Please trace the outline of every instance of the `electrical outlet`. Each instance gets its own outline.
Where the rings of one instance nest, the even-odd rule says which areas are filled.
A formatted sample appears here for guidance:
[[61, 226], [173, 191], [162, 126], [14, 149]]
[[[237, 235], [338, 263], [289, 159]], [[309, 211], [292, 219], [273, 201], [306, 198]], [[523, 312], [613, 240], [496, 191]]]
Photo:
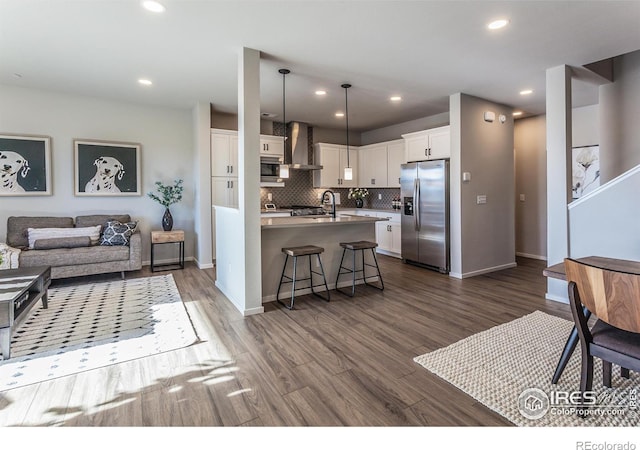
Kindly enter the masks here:
[[525, 194], [520, 194], [519, 198], [521, 202], [524, 202], [525, 200]]

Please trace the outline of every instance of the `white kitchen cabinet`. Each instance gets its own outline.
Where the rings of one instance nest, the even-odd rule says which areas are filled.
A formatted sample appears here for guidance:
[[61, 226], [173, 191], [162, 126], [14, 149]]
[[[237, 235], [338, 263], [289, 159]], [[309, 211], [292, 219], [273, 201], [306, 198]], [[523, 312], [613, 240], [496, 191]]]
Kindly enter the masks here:
[[238, 153], [238, 139], [237, 132], [231, 130], [211, 129], [211, 176], [229, 177], [233, 176], [237, 177]]
[[397, 257], [401, 257], [401, 233], [400, 214], [394, 213], [377, 212], [378, 217], [385, 217], [389, 219], [389, 221], [381, 221], [376, 223], [376, 237], [378, 245], [377, 252], [391, 256]]
[[221, 206], [233, 208], [238, 208], [238, 181], [237, 177], [212, 177], [211, 181], [212, 197], [212, 206]]
[[284, 156], [285, 148], [283, 137], [264, 135], [260, 135], [260, 156], [276, 157], [283, 160]]
[[238, 139], [237, 132], [231, 130], [211, 129], [211, 181], [212, 205], [237, 208], [238, 204], [238, 170], [237, 166], [238, 162]]
[[383, 187], [387, 187], [387, 145], [383, 143], [364, 146], [360, 147], [358, 151], [359, 172], [358, 176], [359, 182], [359, 186], [368, 188]]
[[407, 162], [405, 158], [405, 146], [403, 140], [395, 140], [387, 143], [387, 187], [400, 188], [400, 181], [401, 165]]
[[445, 126], [412, 133], [404, 134], [402, 136], [405, 142], [405, 147], [406, 158], [407, 162], [449, 158], [451, 153], [450, 148], [450, 126]]
[[314, 150], [314, 163], [323, 166], [323, 169], [313, 171], [313, 186], [317, 188], [326, 187], [341, 187], [346, 188], [358, 186], [358, 148], [349, 146], [349, 164], [353, 172], [353, 180], [344, 180], [344, 168], [347, 167], [347, 151], [346, 146], [320, 143], [315, 145]]

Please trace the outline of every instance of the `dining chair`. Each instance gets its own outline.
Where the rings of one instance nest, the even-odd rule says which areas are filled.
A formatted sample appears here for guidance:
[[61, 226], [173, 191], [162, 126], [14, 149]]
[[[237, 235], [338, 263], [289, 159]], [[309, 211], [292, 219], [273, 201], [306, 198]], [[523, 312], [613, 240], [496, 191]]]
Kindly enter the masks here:
[[[603, 384], [611, 388], [611, 371], [612, 363], [621, 366], [621, 377], [629, 378], [629, 370], [640, 371], [640, 275], [610, 270], [586, 264], [567, 257], [564, 262], [567, 277], [571, 310], [578, 334], [582, 352], [582, 359], [580, 392], [591, 391], [593, 379], [593, 356], [603, 360]], [[589, 328], [583, 309], [583, 305], [598, 318], [593, 327]]]

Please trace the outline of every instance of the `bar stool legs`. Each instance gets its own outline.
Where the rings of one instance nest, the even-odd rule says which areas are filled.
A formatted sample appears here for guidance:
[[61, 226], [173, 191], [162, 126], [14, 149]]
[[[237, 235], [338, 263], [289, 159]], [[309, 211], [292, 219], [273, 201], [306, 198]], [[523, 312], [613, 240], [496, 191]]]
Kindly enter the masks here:
[[[355, 294], [356, 281], [363, 280], [366, 285], [373, 287], [379, 290], [384, 290], [384, 285], [377, 261], [375, 250], [377, 243], [365, 241], [340, 243], [343, 248], [343, 252], [336, 280], [335, 287], [338, 292], [353, 298]], [[338, 284], [340, 277], [349, 273], [352, 274], [352, 279], [351, 294], [339, 288]], [[367, 279], [375, 278], [376, 275], [366, 276], [366, 267], [370, 267], [375, 268], [378, 280], [380, 285], [378, 286], [367, 281]], [[352, 252], [352, 264], [350, 268], [343, 265], [347, 249]], [[375, 264], [365, 263], [365, 250], [370, 250]], [[356, 269], [356, 252], [360, 250], [362, 269]], [[362, 272], [362, 277], [356, 277], [356, 274]]]
[[[304, 289], [310, 288], [312, 294], [326, 301], [330, 301], [330, 296], [325, 274], [320, 256], [324, 249], [319, 247], [311, 246], [306, 246], [302, 247], [294, 247], [282, 249], [286, 256], [276, 296], [276, 301], [290, 310], [294, 308], [295, 292]], [[309, 267], [309, 277], [301, 278], [297, 278], [297, 260], [299, 256], [307, 256]], [[280, 299], [280, 292], [283, 284], [292, 284], [291, 297], [288, 305]], [[320, 268], [320, 272], [312, 270], [311, 257], [315, 254]], [[292, 264], [292, 276], [286, 275], [286, 268], [290, 255], [293, 259]], [[313, 275], [315, 274], [322, 277], [322, 283], [318, 284], [313, 284]], [[326, 294], [326, 296], [322, 296], [319, 292], [315, 291], [314, 287], [324, 286]], [[309, 281], [309, 286], [300, 287], [296, 288], [296, 283], [301, 281]]]

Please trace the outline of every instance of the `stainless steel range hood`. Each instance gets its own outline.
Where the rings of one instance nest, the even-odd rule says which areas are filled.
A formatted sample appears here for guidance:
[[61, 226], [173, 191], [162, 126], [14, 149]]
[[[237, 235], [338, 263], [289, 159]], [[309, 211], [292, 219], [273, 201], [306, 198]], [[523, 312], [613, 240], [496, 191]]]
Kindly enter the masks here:
[[312, 160], [308, 140], [308, 124], [300, 122], [290, 122], [287, 126], [287, 133], [285, 161], [289, 164], [289, 169], [302, 170], [321, 170], [323, 166], [310, 164]]

